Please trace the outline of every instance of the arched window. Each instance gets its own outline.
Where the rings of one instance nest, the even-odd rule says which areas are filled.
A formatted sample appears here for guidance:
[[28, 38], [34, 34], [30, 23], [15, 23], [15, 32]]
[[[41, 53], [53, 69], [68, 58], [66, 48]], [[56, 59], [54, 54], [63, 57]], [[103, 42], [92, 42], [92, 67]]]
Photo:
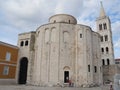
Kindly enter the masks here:
[[103, 42], [103, 36], [101, 36], [101, 42]]
[[106, 23], [103, 24], [104, 30], [108, 28], [107, 27]]
[[56, 29], [54, 28], [52, 28], [51, 35], [51, 40], [52, 42], [56, 42]]
[[99, 24], [99, 30], [102, 30], [102, 24]]
[[101, 48], [102, 55], [104, 52], [104, 48]]
[[102, 59], [102, 65], [105, 65], [105, 61], [106, 60]]
[[25, 41], [25, 46], [28, 46], [28, 41], [29, 40]]
[[104, 37], [106, 42], [107, 40], [108, 42], [108, 35], [106, 35]]
[[107, 61], [107, 65], [110, 65], [110, 62], [108, 58]]
[[106, 52], [108, 55], [109, 51], [109, 48], [107, 46], [106, 48]]
[[20, 46], [23, 46], [24, 45], [24, 41], [21, 41], [20, 44]]

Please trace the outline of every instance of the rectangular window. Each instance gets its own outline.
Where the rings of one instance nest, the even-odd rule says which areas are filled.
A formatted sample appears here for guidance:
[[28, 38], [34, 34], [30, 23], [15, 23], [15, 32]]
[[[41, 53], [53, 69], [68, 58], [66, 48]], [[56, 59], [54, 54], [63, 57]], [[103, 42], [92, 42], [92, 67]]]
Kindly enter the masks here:
[[9, 53], [8, 51], [6, 54], [6, 61], [10, 61], [11, 55], [10, 51]]
[[106, 48], [106, 54], [110, 53], [109, 52], [109, 48], [107, 46]]
[[82, 38], [82, 34], [80, 34], [80, 38]]
[[108, 36], [107, 35], [103, 36], [105, 37], [105, 41], [108, 41]]
[[102, 24], [99, 24], [99, 30], [102, 30]]
[[102, 65], [105, 65], [105, 61], [106, 60], [102, 59]]
[[90, 72], [90, 65], [88, 65], [88, 72]]
[[101, 36], [101, 42], [103, 42], [103, 36]]
[[107, 59], [107, 65], [110, 65], [110, 61], [111, 60]]
[[120, 64], [119, 62], [115, 62], [115, 64]]
[[107, 26], [106, 23], [103, 24], [105, 30], [106, 28], [107, 30]]
[[3, 75], [8, 75], [9, 73], [9, 67], [8, 66], [4, 66]]
[[97, 66], [94, 66], [94, 71], [96, 74], [97, 70]]

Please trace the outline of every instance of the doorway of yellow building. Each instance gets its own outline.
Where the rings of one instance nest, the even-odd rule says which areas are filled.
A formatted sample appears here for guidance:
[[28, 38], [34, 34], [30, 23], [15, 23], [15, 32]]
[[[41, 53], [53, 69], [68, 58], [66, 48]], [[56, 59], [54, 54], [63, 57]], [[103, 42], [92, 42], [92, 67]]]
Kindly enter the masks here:
[[20, 84], [26, 84], [27, 78], [27, 73], [28, 63], [28, 59], [25, 57], [23, 57], [20, 61], [19, 75], [18, 82]]

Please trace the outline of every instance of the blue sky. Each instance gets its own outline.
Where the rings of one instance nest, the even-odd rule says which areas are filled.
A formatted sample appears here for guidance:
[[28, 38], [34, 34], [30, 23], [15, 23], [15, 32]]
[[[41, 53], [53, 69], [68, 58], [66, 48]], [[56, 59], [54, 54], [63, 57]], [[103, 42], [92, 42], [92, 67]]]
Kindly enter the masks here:
[[15, 45], [17, 45], [18, 35], [19, 34], [24, 32], [35, 31], [39, 26], [48, 22], [49, 17], [55, 14], [62, 14], [60, 13], [70, 14], [77, 18], [78, 23], [80, 24], [84, 24], [92, 27], [93, 30], [96, 31], [96, 23], [95, 21], [98, 16], [99, 16], [100, 6], [100, 1], [102, 1], [106, 13], [110, 18], [112, 26], [113, 40], [115, 56], [115, 58], [120, 58], [120, 0], [0, 0], [0, 41], [6, 42]]

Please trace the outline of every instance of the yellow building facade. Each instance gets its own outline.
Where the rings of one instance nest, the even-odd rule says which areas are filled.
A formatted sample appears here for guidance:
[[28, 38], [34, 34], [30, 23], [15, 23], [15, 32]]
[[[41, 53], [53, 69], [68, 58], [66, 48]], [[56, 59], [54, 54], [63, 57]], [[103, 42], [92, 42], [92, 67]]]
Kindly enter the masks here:
[[0, 79], [15, 79], [16, 73], [17, 60], [18, 56], [18, 47], [10, 44], [5, 43], [0, 41]]

